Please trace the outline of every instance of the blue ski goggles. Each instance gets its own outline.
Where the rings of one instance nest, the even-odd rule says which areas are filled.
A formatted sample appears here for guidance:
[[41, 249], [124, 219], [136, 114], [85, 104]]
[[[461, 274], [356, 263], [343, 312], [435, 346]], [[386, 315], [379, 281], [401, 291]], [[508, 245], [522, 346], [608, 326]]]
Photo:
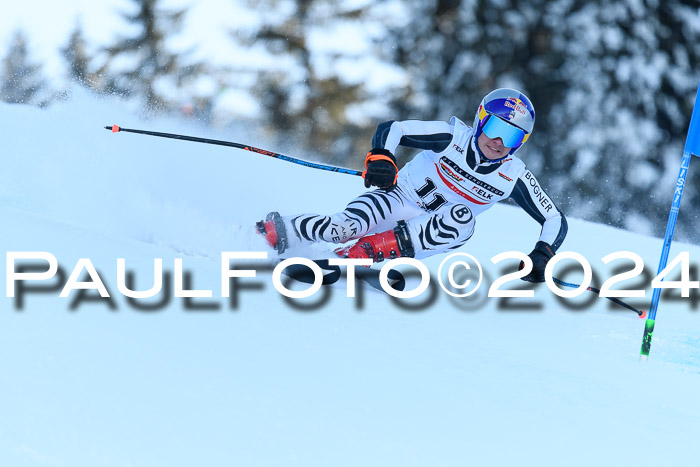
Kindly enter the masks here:
[[522, 130], [493, 115], [489, 115], [488, 119], [481, 129], [491, 139], [501, 138], [504, 146], [510, 148], [515, 148], [521, 145], [526, 140], [528, 135]]

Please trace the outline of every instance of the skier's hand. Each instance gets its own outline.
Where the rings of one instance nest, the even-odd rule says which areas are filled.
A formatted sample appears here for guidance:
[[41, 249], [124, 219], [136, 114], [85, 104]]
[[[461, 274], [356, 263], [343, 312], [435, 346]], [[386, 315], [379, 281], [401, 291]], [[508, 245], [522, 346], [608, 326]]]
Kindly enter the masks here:
[[[531, 272], [520, 279], [528, 282], [539, 283], [545, 281], [544, 274], [546, 266], [550, 259], [554, 256], [554, 252], [549, 244], [539, 240], [532, 252], [528, 255], [532, 261], [533, 265], [533, 268]], [[523, 269], [525, 264], [521, 261], [519, 269]]]
[[395, 187], [398, 176], [398, 169], [396, 164], [396, 160], [393, 154], [389, 150], [375, 148], [368, 152], [365, 162], [365, 170], [362, 174], [364, 181], [365, 187], [376, 186], [383, 189], [391, 190]]

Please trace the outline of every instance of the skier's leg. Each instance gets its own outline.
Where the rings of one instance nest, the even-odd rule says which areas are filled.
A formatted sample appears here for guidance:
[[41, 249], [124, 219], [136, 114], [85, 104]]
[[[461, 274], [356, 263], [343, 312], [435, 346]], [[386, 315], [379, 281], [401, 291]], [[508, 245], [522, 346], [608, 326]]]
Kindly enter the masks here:
[[276, 213], [270, 213], [266, 222], [257, 223], [259, 232], [265, 236], [269, 243], [281, 253], [286, 249], [321, 241], [333, 243], [342, 243], [359, 238], [371, 232], [382, 231], [395, 227], [398, 220], [411, 218], [426, 212], [406, 197], [402, 188], [398, 185], [394, 190], [388, 191], [379, 189], [364, 193], [349, 203], [344, 211], [331, 215], [305, 214], [290, 216], [280, 216]]
[[458, 248], [465, 244], [473, 234], [475, 225], [475, 219], [471, 211], [466, 205], [458, 204], [446, 205], [434, 212], [408, 220], [407, 225], [409, 235], [412, 241], [415, 253], [415, 257], [419, 259]]
[[474, 217], [468, 206], [458, 204], [448, 205], [434, 212], [425, 214], [405, 221], [399, 221], [393, 229], [362, 237], [352, 245], [336, 251], [339, 256], [354, 258], [370, 258], [377, 262], [392, 258], [404, 257], [422, 258], [461, 247], [471, 236], [474, 230]]

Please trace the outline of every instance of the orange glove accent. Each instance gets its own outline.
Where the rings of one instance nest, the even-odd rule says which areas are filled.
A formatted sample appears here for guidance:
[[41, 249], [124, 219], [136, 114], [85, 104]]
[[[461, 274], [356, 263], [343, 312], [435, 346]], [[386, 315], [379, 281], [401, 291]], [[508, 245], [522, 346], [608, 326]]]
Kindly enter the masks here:
[[373, 149], [367, 153], [365, 161], [365, 171], [361, 174], [365, 182], [365, 187], [376, 186], [383, 189], [391, 190], [396, 185], [398, 177], [398, 169], [395, 158], [391, 152], [385, 149]]

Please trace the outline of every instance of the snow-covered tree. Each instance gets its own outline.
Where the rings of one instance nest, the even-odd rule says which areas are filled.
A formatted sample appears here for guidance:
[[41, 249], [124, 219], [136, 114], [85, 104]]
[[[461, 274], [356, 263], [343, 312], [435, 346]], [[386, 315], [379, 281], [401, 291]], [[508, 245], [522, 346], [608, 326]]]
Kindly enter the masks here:
[[397, 96], [394, 106], [403, 118], [448, 118], [452, 115], [458, 115], [468, 120], [474, 113], [481, 98], [496, 87], [508, 86], [522, 88], [534, 100], [543, 101], [539, 99], [541, 83], [536, 80], [546, 69], [551, 69], [561, 58], [553, 54], [548, 42], [551, 26], [547, 25], [544, 14], [550, 2], [543, 0], [522, 1], [484, 0], [403, 0], [404, 10], [410, 13], [406, 22], [393, 22], [382, 48], [386, 57], [398, 64], [409, 74], [409, 85], [402, 96]]
[[41, 66], [30, 61], [26, 35], [19, 29], [14, 35], [7, 54], [2, 61], [2, 69], [0, 77], [0, 100], [10, 103], [16, 103], [38, 105], [42, 106], [47, 104], [49, 100], [46, 95], [47, 84], [41, 73]]
[[87, 51], [87, 43], [84, 37], [82, 28], [78, 25], [76, 25], [67, 43], [61, 50], [62, 57], [65, 61], [68, 68], [68, 77], [86, 88], [92, 90], [100, 90], [103, 86], [99, 71], [93, 69], [92, 60]]
[[354, 29], [355, 33], [360, 35], [369, 5], [348, 7], [339, 1], [297, 0], [266, 0], [252, 4], [251, 8], [267, 11], [261, 18], [262, 23], [251, 29], [235, 31], [234, 36], [249, 46], [263, 44], [267, 53], [272, 55], [280, 66], [271, 66], [258, 70], [258, 78], [253, 90], [261, 106], [264, 119], [277, 135], [287, 138], [292, 137], [300, 144], [323, 152], [339, 155], [337, 159], [344, 162], [345, 157], [365, 152], [371, 136], [370, 123], [353, 117], [352, 111], [370, 98], [362, 80], [350, 78], [339, 69], [343, 67], [349, 68], [367, 56], [358, 56], [351, 44], [338, 39], [339, 32]]
[[[578, 2], [566, 12], [566, 27], [556, 30], [555, 45], [567, 58], [557, 72], [567, 84], [551, 111], [551, 118], [558, 123], [549, 127], [548, 140], [558, 151], [548, 157], [548, 165], [561, 175], [555, 184], [571, 209], [577, 215], [645, 233], [663, 234], [695, 94], [700, 78], [700, 18], [697, 1], [669, 0], [663, 2], [630, 0], [598, 0], [590, 2]], [[697, 238], [698, 218], [687, 218], [679, 224], [679, 234]], [[697, 190], [688, 190], [686, 201], [693, 203], [700, 200]], [[691, 183], [697, 187], [698, 172], [691, 172]]]
[[131, 0], [135, 10], [122, 15], [136, 33], [126, 37], [122, 37], [105, 49], [110, 57], [104, 70], [110, 81], [109, 85], [114, 91], [138, 96], [143, 99], [147, 112], [156, 112], [168, 110], [173, 106], [176, 94], [186, 84], [194, 80], [202, 70], [202, 65], [187, 59], [188, 52], [175, 52], [168, 45], [168, 38], [177, 34], [180, 30], [186, 9], [174, 11], [159, 9], [160, 0]]
[[[534, 134], [520, 154], [535, 171], [562, 209], [571, 215], [648, 233], [662, 234], [700, 74], [700, 15], [697, 0], [528, 0], [401, 0], [409, 16], [403, 23], [394, 21], [383, 47], [384, 54], [407, 71], [410, 83], [393, 102], [399, 118], [446, 119], [455, 114], [470, 124], [481, 97], [496, 87], [515, 87], [527, 93], [538, 111]], [[678, 232], [697, 239], [700, 218], [688, 219]], [[691, 170], [694, 185], [700, 180]], [[697, 193], [687, 194], [696, 203]]]

